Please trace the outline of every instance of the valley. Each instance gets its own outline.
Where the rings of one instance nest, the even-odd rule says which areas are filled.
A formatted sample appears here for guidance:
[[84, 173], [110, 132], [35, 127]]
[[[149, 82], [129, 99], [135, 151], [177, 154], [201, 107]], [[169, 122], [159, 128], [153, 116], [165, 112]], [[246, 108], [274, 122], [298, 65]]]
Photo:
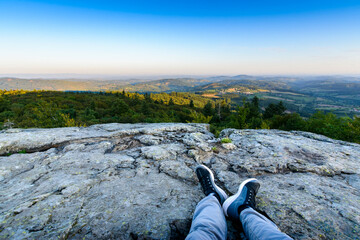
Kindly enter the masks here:
[[72, 79], [29, 79], [7, 78], [0, 78], [0, 89], [8, 90], [12, 89], [37, 90], [72, 91], [120, 91], [144, 93], [156, 93], [187, 92], [191, 93], [214, 100], [219, 99], [230, 99], [234, 106], [240, 104], [246, 99], [256, 96], [262, 101], [260, 103], [262, 108], [271, 103], [283, 102], [289, 112], [297, 112], [304, 117], [308, 117], [316, 111], [332, 112], [339, 116], [345, 116], [352, 117], [360, 114], [360, 78], [343, 76], [285, 77], [284, 76], [272, 77], [240, 75], [236, 76], [223, 76], [203, 78], [173, 78], [157, 80], [143, 80], [139, 79], [123, 80], [108, 80], [104, 81], [96, 80]]

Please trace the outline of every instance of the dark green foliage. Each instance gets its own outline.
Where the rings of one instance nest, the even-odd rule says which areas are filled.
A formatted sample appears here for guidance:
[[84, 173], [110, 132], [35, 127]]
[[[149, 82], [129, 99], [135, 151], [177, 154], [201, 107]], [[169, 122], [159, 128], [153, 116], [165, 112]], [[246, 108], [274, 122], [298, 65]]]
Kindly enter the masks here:
[[129, 107], [127, 103], [122, 99], [116, 99], [113, 103], [111, 109], [113, 113], [114, 114], [120, 116], [125, 114], [129, 111]]
[[248, 103], [244, 98], [242, 106], [237, 106], [235, 111], [219, 123], [212, 121], [212, 131], [218, 134], [220, 130], [226, 127], [238, 128], [239, 129], [251, 128], [255, 129], [262, 128], [266, 128], [286, 130], [295, 130], [312, 132], [324, 135], [336, 139], [360, 143], [360, 118], [356, 117], [352, 119], [348, 117], [339, 117], [332, 113], [328, 113], [318, 112], [314, 114], [307, 120], [303, 118], [297, 113], [284, 114], [286, 109], [282, 102], [275, 104], [269, 104], [266, 108], [264, 114], [261, 114], [259, 107], [259, 99], [254, 98]]
[[270, 128], [276, 129], [287, 130], [300, 130], [305, 131], [307, 128], [307, 123], [299, 114], [295, 113], [290, 113], [292, 114], [280, 115], [275, 115], [270, 122]]
[[282, 115], [286, 109], [281, 100], [278, 104], [274, 104], [272, 103], [268, 105], [265, 109], [263, 116], [264, 119], [269, 119], [276, 115]]
[[231, 127], [239, 129], [243, 129], [248, 128], [247, 116], [249, 115], [249, 108], [242, 106], [243, 107], [238, 106], [236, 112], [236, 113], [231, 116], [231, 121], [230, 123]]
[[258, 113], [259, 105], [259, 98], [256, 96], [255, 95], [251, 101], [252, 106]]
[[141, 113], [145, 115], [149, 115], [150, 113], [150, 106], [148, 102], [144, 101], [142, 104], [141, 111]]
[[249, 128], [251, 128], [256, 129], [261, 128], [262, 118], [261, 120], [259, 105], [259, 99], [256, 95], [251, 101], [252, 102], [247, 102], [245, 105], [245, 107], [249, 109], [247, 116], [246, 115], [246, 120], [248, 123]]
[[10, 101], [2, 96], [0, 96], [0, 112], [4, 112], [5, 111], [10, 110]]
[[204, 106], [203, 110], [203, 114], [206, 116], [212, 116], [213, 114], [213, 109], [212, 105], [210, 101], [209, 100], [205, 106]]
[[230, 101], [226, 99], [218, 99], [214, 101], [188, 93], [176, 93], [144, 94], [120, 92], [100, 92], [96, 93], [86, 92], [21, 91], [0, 91], [0, 128], [17, 127], [21, 128], [38, 127], [59, 127], [82, 126], [95, 124], [116, 122], [125, 123], [148, 122], [196, 122], [211, 123], [210, 129], [217, 136], [223, 128], [236, 128], [240, 129], [251, 128], [257, 129], [262, 128], [269, 128], [285, 130], [296, 130], [313, 132], [337, 139], [360, 143], [360, 118], [339, 117], [332, 113], [317, 112], [306, 120], [296, 113], [285, 114], [285, 108], [282, 102], [268, 104], [263, 114], [260, 109], [260, 99], [255, 97], [249, 101], [243, 99], [242, 105], [231, 107]]
[[100, 92], [96, 93], [86, 92], [65, 92], [43, 91], [0, 91], [0, 127], [4, 128], [10, 124], [4, 124], [10, 122], [13, 127], [25, 128], [32, 127], [51, 127], [82, 126], [103, 123], [117, 122], [124, 123], [149, 122], [177, 122], [210, 121], [211, 116], [207, 118], [200, 114], [202, 109], [195, 106], [204, 106], [209, 99], [197, 96], [195, 96], [193, 102], [193, 108], [189, 107], [190, 99], [192, 95], [187, 93], [155, 94], [143, 94], [120, 92]]
[[190, 108], [194, 108], [195, 107], [194, 104], [193, 100], [191, 98], [189, 106]]
[[230, 103], [229, 103], [225, 100], [220, 100], [222, 101], [218, 101], [215, 105], [213, 117], [211, 123], [221, 124], [224, 120], [228, 119], [231, 114], [231, 108]]
[[316, 133], [322, 134], [328, 136], [332, 138], [344, 140], [349, 141], [355, 141], [355, 142], [359, 141], [359, 135], [354, 134], [359, 129], [350, 127], [356, 125], [357, 118], [353, 120], [347, 117], [343, 117], [339, 118], [335, 114], [331, 113], [324, 114], [323, 112], [317, 112], [308, 120], [308, 124], [307, 130]]
[[352, 134], [353, 137], [347, 140], [350, 141], [360, 143], [360, 117], [355, 117], [354, 120], [349, 123], [349, 130]]

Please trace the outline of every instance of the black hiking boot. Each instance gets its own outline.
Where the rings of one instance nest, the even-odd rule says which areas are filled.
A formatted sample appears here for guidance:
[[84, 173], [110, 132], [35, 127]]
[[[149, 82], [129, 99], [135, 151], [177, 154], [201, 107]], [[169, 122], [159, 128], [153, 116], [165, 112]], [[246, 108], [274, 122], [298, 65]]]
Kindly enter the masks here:
[[241, 184], [237, 193], [226, 200], [223, 205], [223, 209], [226, 216], [230, 217], [232, 220], [239, 221], [240, 212], [244, 209], [250, 207], [254, 209], [256, 209], [256, 205], [255, 198], [257, 193], [260, 186], [260, 184], [257, 179], [253, 178], [250, 178], [241, 183]]
[[214, 180], [214, 176], [211, 170], [207, 167], [203, 165], [199, 165], [196, 169], [195, 171], [196, 173], [203, 190], [204, 194], [207, 196], [212, 193], [214, 193], [215, 197], [219, 200], [221, 206], [228, 197], [226, 193], [220, 187], [215, 184]]

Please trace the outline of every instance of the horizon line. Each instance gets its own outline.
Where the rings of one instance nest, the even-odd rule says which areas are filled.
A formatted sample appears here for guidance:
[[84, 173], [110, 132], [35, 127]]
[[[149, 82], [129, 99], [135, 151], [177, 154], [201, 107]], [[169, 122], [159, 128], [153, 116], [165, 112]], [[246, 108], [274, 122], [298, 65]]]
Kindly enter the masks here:
[[301, 74], [240, 74], [242, 73], [236, 74], [91, 74], [69, 73], [56, 73], [46, 74], [38, 73], [40, 74], [28, 73], [14, 74], [8, 73], [10, 74], [0, 74], [0, 78], [15, 78], [32, 79], [37, 78], [44, 79], [42, 78], [59, 79], [75, 79], [80, 78], [84, 79], [93, 78], [107, 78], [107, 80], [111, 80], [108, 78], [152, 78], [181, 78], [214, 77], [234, 77], [238, 76], [267, 77], [321, 77], [337, 77], [335, 76], [344, 77], [360, 77], [360, 73], [356, 74], [347, 74], [343, 73], [333, 74], [311, 74], [307, 73]]

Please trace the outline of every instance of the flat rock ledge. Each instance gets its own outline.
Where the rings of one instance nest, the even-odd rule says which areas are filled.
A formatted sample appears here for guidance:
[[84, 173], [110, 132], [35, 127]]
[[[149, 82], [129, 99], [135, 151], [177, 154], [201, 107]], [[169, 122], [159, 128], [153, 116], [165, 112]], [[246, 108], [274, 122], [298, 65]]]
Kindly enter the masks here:
[[[281, 229], [295, 239], [360, 239], [360, 145], [330, 139], [323, 136], [305, 132], [289, 132], [274, 130], [246, 130], [224, 129], [218, 139], [208, 131], [209, 126], [205, 124], [162, 123], [158, 124], [117, 124], [113, 123], [80, 128], [34, 129], [12, 129], [0, 132], [0, 239], [182, 239], [188, 233], [196, 204], [204, 197], [194, 172], [195, 167], [200, 163], [207, 165], [214, 171], [216, 182], [230, 194], [235, 193], [240, 183], [247, 178], [256, 177], [261, 183], [257, 201], [259, 208], [265, 211]], [[229, 222], [229, 239], [239, 239], [238, 227]], [[221, 139], [226, 137], [232, 139], [232, 144], [222, 144]]]

